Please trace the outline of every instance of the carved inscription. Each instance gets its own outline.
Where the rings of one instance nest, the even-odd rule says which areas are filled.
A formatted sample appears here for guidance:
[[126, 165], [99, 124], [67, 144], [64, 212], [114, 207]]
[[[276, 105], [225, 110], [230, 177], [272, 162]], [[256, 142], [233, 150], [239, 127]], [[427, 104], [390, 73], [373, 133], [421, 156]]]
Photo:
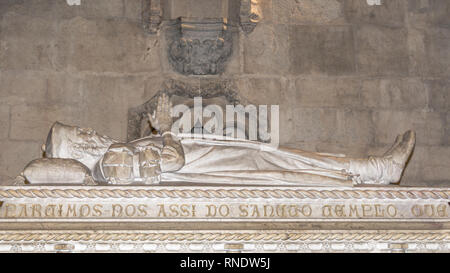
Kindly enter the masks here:
[[231, 203], [186, 202], [182, 203], [144, 202], [140, 201], [116, 203], [101, 201], [95, 201], [91, 203], [75, 202], [66, 202], [62, 203], [54, 202], [43, 203], [33, 202], [4, 202], [0, 209], [0, 220], [15, 219], [218, 219], [233, 219], [237, 220], [248, 219], [288, 219], [292, 220], [299, 219], [449, 219], [449, 205], [444, 202], [440, 202], [420, 204], [395, 202], [390, 203], [374, 202], [354, 202], [306, 203], [295, 202], [289, 203], [245, 203], [241, 202]]

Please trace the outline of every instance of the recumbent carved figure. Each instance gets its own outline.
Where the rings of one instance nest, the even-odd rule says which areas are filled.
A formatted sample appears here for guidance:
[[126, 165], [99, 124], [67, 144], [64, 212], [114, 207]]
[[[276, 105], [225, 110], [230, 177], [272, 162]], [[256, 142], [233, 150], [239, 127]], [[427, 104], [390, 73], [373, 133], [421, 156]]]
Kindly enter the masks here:
[[177, 136], [171, 132], [172, 122], [171, 112], [172, 106], [168, 96], [163, 95], [158, 98], [157, 110], [149, 118], [153, 127], [159, 131], [159, 136], [150, 136], [126, 143], [121, 143], [106, 136], [98, 135], [94, 130], [64, 125], [58, 122], [53, 125], [44, 148], [45, 158], [31, 161], [21, 174], [29, 184], [86, 184], [90, 185], [103, 184], [133, 184], [188, 183], [246, 185], [348, 186], [352, 184], [366, 184], [385, 185], [399, 182], [406, 164], [414, 148], [415, 142], [415, 132], [409, 131], [398, 137], [392, 147], [382, 156], [371, 156], [367, 158], [351, 158], [343, 156], [302, 151], [295, 149], [281, 148], [275, 149], [264, 143], [245, 140], [229, 139], [195, 138], [181, 135]]

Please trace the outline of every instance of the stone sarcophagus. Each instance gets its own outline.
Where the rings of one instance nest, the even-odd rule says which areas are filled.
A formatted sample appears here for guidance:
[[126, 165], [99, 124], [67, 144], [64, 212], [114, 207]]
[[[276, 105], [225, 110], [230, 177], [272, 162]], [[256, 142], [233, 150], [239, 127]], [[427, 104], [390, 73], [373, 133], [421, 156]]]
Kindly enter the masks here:
[[[172, 92], [161, 92], [142, 106], [130, 110], [129, 140], [124, 143], [89, 129], [54, 123], [43, 146], [44, 156], [29, 163], [15, 181], [15, 186], [0, 186], [0, 251], [13, 252], [265, 252], [450, 252], [450, 188], [406, 188], [397, 185], [415, 145], [415, 132], [410, 131], [398, 136], [391, 148], [382, 155], [357, 158], [334, 154], [309, 152], [296, 149], [279, 147], [260, 141], [244, 139], [252, 134], [251, 127], [242, 127], [242, 134], [235, 137], [229, 127], [239, 133], [239, 123], [222, 122], [223, 115], [212, 115], [204, 124], [195, 90], [191, 94], [175, 88]], [[214, 107], [204, 107], [219, 114], [222, 104], [242, 102], [235, 93], [210, 92], [204, 92], [207, 100], [214, 103]], [[190, 116], [194, 116], [194, 122], [179, 123], [180, 120], [192, 121]], [[171, 105], [176, 100], [184, 102], [176, 106]], [[172, 115], [178, 107], [180, 115]], [[247, 117], [242, 115], [242, 123]]]
[[0, 188], [0, 250], [10, 252], [236, 252], [450, 252], [450, 189], [401, 188], [397, 187], [379, 188], [315, 188], [293, 187], [207, 187], [203, 186], [103, 187], [71, 186], [60, 187], [42, 186], [17, 186]]

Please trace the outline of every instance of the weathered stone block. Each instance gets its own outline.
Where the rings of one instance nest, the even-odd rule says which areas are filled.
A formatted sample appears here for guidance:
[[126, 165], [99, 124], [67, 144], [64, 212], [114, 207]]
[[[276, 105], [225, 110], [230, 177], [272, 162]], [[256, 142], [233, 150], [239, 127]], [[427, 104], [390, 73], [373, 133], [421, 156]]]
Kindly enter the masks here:
[[450, 146], [450, 114], [448, 111], [447, 114], [445, 118], [446, 121], [444, 131], [445, 132], [444, 139], [444, 144]]
[[222, 6], [222, 1], [218, 0], [189, 0], [179, 1], [167, 0], [170, 7], [171, 14], [170, 19], [174, 19], [180, 17], [180, 16], [185, 17], [210, 18], [215, 18], [226, 17], [228, 13]]
[[225, 66], [225, 70], [223, 74], [225, 76], [231, 76], [229, 77], [237, 76], [241, 75], [242, 66], [241, 61], [242, 57], [242, 53], [240, 49], [241, 38], [239, 34], [240, 33], [233, 33], [233, 40], [231, 56], [229, 58], [226, 62]]
[[423, 178], [426, 180], [434, 180], [441, 181], [447, 180], [450, 184], [449, 178], [450, 180], [450, 147], [446, 146], [435, 146], [427, 148], [427, 156], [425, 160], [423, 160]]
[[[53, 16], [58, 17], [65, 14], [61, 7], [67, 8], [69, 10], [68, 6], [65, 1], [59, 1], [37, 0], [20, 1], [14, 0], [5, 0], [0, 2], [0, 13], [13, 12], [22, 15], [33, 16], [48, 17]], [[72, 13], [74, 10], [72, 8]]]
[[131, 20], [136, 21], [142, 21], [143, 3], [144, 0], [126, 0], [128, 1], [124, 1], [124, 17]]
[[336, 23], [338, 24], [344, 22], [344, 18], [342, 8], [342, 2], [337, 0], [305, 0], [301, 1], [295, 0], [275, 0], [273, 3], [274, 22], [284, 24], [326, 24]]
[[146, 79], [145, 78], [144, 87], [144, 92], [142, 104], [154, 96], [158, 91], [162, 90], [163, 85], [164, 81], [164, 77], [162, 76], [157, 76], [153, 77], [150, 77]]
[[264, 23], [269, 23], [273, 22], [274, 17], [273, 6], [273, 2], [279, 2], [276, 0], [263, 0], [265, 1], [260, 1], [258, 2], [261, 10], [263, 20], [262, 18], [262, 22]]
[[374, 126], [372, 120], [371, 111], [359, 110], [346, 109], [337, 111], [337, 125], [336, 123], [337, 130], [332, 138], [338, 142], [353, 144], [370, 144], [374, 142]]
[[237, 88], [238, 88], [240, 94], [246, 98], [251, 102], [257, 105], [263, 104], [265, 105], [270, 104], [285, 105], [290, 104], [291, 100], [293, 96], [287, 88], [287, 83], [286, 79], [282, 78], [243, 78], [238, 80]]
[[295, 131], [295, 140], [302, 142], [331, 142], [334, 138], [335, 133], [338, 129], [337, 124], [337, 111], [333, 109], [313, 108], [297, 108], [294, 113]]
[[355, 145], [360, 146], [367, 145], [374, 142], [374, 128], [370, 111], [364, 111], [344, 109], [316, 108], [300, 108], [295, 111], [294, 119], [296, 123], [296, 129], [295, 134], [297, 135], [296, 140], [299, 141], [317, 143], [340, 143], [343, 145]]
[[442, 27], [440, 28], [431, 27], [426, 29], [410, 28], [408, 36], [411, 66], [410, 67], [410, 73], [419, 76], [446, 77], [450, 76], [450, 69], [448, 64], [450, 63], [450, 47], [448, 46], [450, 43], [450, 29]]
[[36, 105], [58, 105], [62, 107], [66, 105], [73, 106], [80, 106], [84, 97], [83, 92], [81, 88], [82, 76], [74, 76], [70, 74], [62, 73], [46, 73], [39, 71], [26, 71], [22, 72], [8, 71], [0, 74], [0, 83], [2, 87], [2, 92], [0, 92], [0, 99], [5, 102], [11, 105], [31, 104]]
[[10, 121], [10, 108], [8, 105], [0, 104], [0, 139], [4, 139], [8, 138], [9, 133]]
[[420, 79], [412, 78], [389, 79], [385, 78], [386, 79], [367, 79], [363, 81], [361, 93], [362, 106], [375, 109], [408, 109], [415, 110], [424, 109], [427, 107], [428, 99], [428, 93], [426, 87]]
[[7, 71], [0, 73], [0, 84], [1, 88], [0, 95], [0, 100], [5, 103], [10, 104], [35, 103], [45, 103], [47, 97], [46, 95], [48, 88], [47, 74], [42, 72], [28, 71]]
[[424, 82], [428, 90], [429, 94], [429, 107], [435, 111], [446, 112], [448, 113], [450, 108], [450, 79], [441, 79], [439, 80], [428, 80]]
[[83, 86], [84, 77], [82, 76], [73, 75], [69, 73], [58, 73], [48, 75], [47, 81], [46, 90], [42, 99], [45, 104], [63, 105], [76, 106], [82, 106], [86, 98], [82, 88]]
[[[294, 116], [294, 100], [291, 99], [296, 96], [293, 94], [294, 90], [288, 87], [288, 81], [284, 78], [244, 78], [237, 81], [238, 92], [249, 101], [247, 102], [254, 104], [257, 108], [260, 105], [267, 105], [268, 109], [270, 109], [271, 105], [279, 105], [279, 131], [280, 143], [287, 143], [294, 140], [295, 127]], [[271, 120], [269, 115], [267, 120]]]
[[32, 160], [41, 157], [41, 146], [43, 142], [25, 141], [0, 141], [0, 148], [2, 152], [0, 154], [0, 175], [6, 176], [12, 179], [19, 175], [22, 171], [26, 164]]
[[14, 179], [12, 177], [5, 175], [0, 174], [0, 186], [12, 186], [14, 183]]
[[305, 77], [303, 78], [299, 78], [295, 80], [296, 105], [302, 106], [315, 107], [359, 107], [361, 99], [360, 100], [361, 88], [361, 82], [359, 78], [323, 77]]
[[441, 114], [432, 112], [422, 111], [399, 111], [383, 110], [381, 111], [377, 111], [373, 113], [373, 119], [375, 126], [375, 138], [377, 143], [382, 144], [386, 144], [393, 143], [396, 136], [410, 129], [415, 130], [417, 134], [416, 140], [419, 145], [441, 145], [444, 133], [445, 119]]
[[11, 107], [11, 120], [10, 139], [15, 140], [26, 140], [45, 141], [46, 137], [51, 126], [56, 120], [67, 124], [73, 124], [78, 125], [82, 123], [80, 118], [83, 110], [78, 107], [67, 105], [31, 105], [24, 104]]
[[5, 14], [1, 17], [0, 26], [1, 37], [0, 38], [0, 70], [40, 70], [53, 69], [57, 66], [55, 56], [56, 44], [53, 42], [56, 35], [56, 24], [54, 21], [36, 17], [24, 16], [11, 12]]
[[97, 0], [93, 1], [82, 1], [81, 5], [77, 6], [71, 6], [77, 10], [79, 16], [95, 18], [102, 18], [123, 17], [124, 7], [128, 5], [129, 0], [125, 1], [121, 0]]
[[340, 75], [355, 72], [354, 57], [353, 34], [349, 26], [289, 26], [289, 33], [290, 40], [289, 51], [289, 55], [291, 62], [290, 73], [295, 75], [319, 73], [333, 75]]
[[255, 74], [259, 73], [262, 74], [266, 74], [285, 75], [289, 69], [289, 58], [288, 54], [289, 50], [289, 42], [288, 27], [284, 25], [259, 24], [257, 28], [243, 41], [244, 45], [244, 73]]
[[408, 11], [409, 23], [415, 26], [428, 27], [427, 25], [444, 26], [450, 26], [450, 2], [446, 0], [429, 0], [425, 1], [417, 0], [408, 0]]
[[408, 40], [409, 60], [409, 72], [410, 76], [421, 76], [426, 75], [427, 66], [426, 68], [424, 65], [427, 62], [425, 54], [425, 36], [422, 30], [411, 27], [408, 30], [408, 37], [407, 35]]
[[363, 25], [356, 27], [356, 59], [358, 71], [363, 74], [378, 75], [408, 75], [409, 60], [407, 41], [407, 30], [404, 28], [394, 28], [378, 26]]
[[121, 0], [95, 0], [81, 1], [81, 5], [68, 5], [66, 0], [57, 1], [47, 0], [28, 0], [24, 1], [10, 0], [3, 0], [0, 6], [0, 11], [12, 11], [24, 15], [57, 19], [66, 18], [71, 18], [76, 16], [80, 16], [88, 18], [113, 18], [122, 17], [124, 12], [124, 5], [127, 6], [134, 0], [129, 0], [125, 1]]
[[348, 21], [359, 24], [366, 23], [384, 25], [399, 26], [404, 25], [405, 21], [405, 12], [406, 8], [404, 0], [388, 0], [382, 1], [382, 5], [377, 5], [369, 6], [366, 0], [344, 0], [343, 3], [346, 17]]
[[99, 132], [119, 140], [126, 140], [126, 134], [128, 110], [132, 106], [134, 107], [144, 102], [144, 78], [139, 76], [110, 77], [106, 76], [87, 76], [83, 85], [83, 90], [85, 97], [82, 116], [81, 114], [82, 123], [82, 127], [88, 127], [93, 128]]
[[225, 96], [229, 102], [239, 102], [243, 104], [247, 103], [242, 93], [239, 89], [240, 88], [236, 83], [234, 79], [230, 78], [200, 78], [197, 83], [194, 79], [178, 81], [176, 85], [185, 88], [190, 93], [202, 95], [203, 93], [203, 97], [208, 97]]
[[141, 23], [133, 23], [128, 21], [106, 20], [87, 20], [83, 18], [77, 17], [73, 19], [64, 21], [60, 25], [60, 34], [57, 40], [59, 50], [58, 51], [58, 60], [70, 69], [74, 69], [79, 71], [112, 72], [132, 73], [139, 72], [153, 72], [159, 70], [160, 66], [159, 49], [159, 41], [156, 37], [146, 35], [142, 28]]
[[449, 77], [450, 75], [450, 28], [433, 28], [431, 29], [427, 29], [425, 33], [425, 38], [424, 42], [425, 46], [425, 59], [426, 63], [421, 64], [427, 68], [427, 75]]

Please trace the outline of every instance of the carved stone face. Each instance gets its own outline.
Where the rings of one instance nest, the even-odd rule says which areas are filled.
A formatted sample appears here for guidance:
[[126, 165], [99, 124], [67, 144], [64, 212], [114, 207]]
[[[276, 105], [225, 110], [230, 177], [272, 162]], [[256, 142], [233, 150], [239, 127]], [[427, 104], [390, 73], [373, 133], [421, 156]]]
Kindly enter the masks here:
[[52, 127], [49, 133], [45, 147], [45, 156], [49, 158], [69, 158], [78, 160], [92, 170], [96, 163], [106, 151], [110, 145], [116, 142], [116, 141], [106, 136], [99, 135], [92, 129], [66, 125], [56, 122]]

